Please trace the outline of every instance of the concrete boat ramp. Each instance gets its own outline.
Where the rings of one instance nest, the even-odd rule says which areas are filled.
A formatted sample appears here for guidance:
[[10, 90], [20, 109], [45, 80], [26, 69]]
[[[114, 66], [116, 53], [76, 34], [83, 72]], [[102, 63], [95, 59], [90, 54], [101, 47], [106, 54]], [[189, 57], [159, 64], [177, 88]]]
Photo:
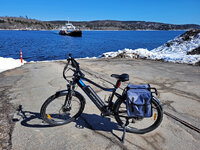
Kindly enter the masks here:
[[[191, 150], [196, 150], [200, 148], [200, 91], [200, 67], [181, 64], [176, 64], [145, 60], [125, 59], [79, 59], [80, 67], [88, 78], [106, 87], [112, 87], [110, 83], [116, 83], [115, 79], [109, 76], [114, 73], [116, 74], [127, 73], [130, 75], [130, 82], [136, 84], [148, 83], [157, 88], [160, 94], [159, 98], [163, 105], [164, 113], [163, 121], [159, 127], [152, 132], [142, 135], [127, 133], [124, 145], [120, 141], [123, 132], [118, 126], [113, 117], [106, 117], [102, 118], [99, 111], [95, 106], [83, 92], [81, 92], [86, 99], [86, 105], [83, 113], [79, 119], [67, 125], [52, 127], [42, 121], [39, 114], [41, 106], [46, 99], [57, 91], [65, 89], [67, 84], [62, 77], [62, 71], [66, 61], [27, 63], [23, 66], [0, 74], [0, 91], [1, 97], [0, 108], [1, 119], [0, 123], [1, 137], [0, 149], [27, 150], [62, 150], [66, 149], [81, 150], [94, 150], [111, 149], [115, 150], [120, 149], [126, 149], [131, 150], [135, 149], [162, 150], [174, 149]], [[94, 87], [102, 99], [110, 94]], [[19, 105], [23, 106], [21, 111], [17, 110]], [[123, 82], [122, 88], [128, 84]], [[76, 89], [80, 92], [80, 87]]]

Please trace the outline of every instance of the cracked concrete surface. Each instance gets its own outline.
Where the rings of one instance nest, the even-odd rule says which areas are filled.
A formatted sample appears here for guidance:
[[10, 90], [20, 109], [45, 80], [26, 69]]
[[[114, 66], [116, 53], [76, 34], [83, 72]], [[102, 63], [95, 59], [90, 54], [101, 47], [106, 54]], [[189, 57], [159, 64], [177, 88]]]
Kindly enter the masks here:
[[[63, 62], [42, 62], [26, 64], [21, 68], [17, 68], [18, 75], [15, 70], [3, 73], [8, 78], [19, 76], [20, 78], [15, 84], [13, 83], [8, 95], [11, 103], [16, 106], [22, 104], [24, 114], [15, 113], [14, 118], [20, 119], [16, 123], [12, 135], [12, 150], [37, 149], [48, 149], [52, 150], [57, 149], [140, 149], [192, 149], [197, 150], [200, 146], [200, 134], [188, 128], [176, 121], [164, 115], [163, 121], [157, 129], [149, 133], [142, 135], [127, 133], [124, 145], [119, 140], [122, 135], [122, 131], [118, 126], [115, 120], [111, 117], [102, 118], [99, 111], [95, 106], [83, 92], [81, 92], [86, 99], [86, 105], [83, 114], [76, 121], [66, 125], [55, 127], [50, 127], [41, 120], [39, 114], [41, 106], [46, 99], [57, 91], [66, 88], [66, 83], [62, 76], [62, 71], [64, 66]], [[199, 91], [200, 87], [200, 68], [198, 67], [180, 64], [175, 64], [144, 60], [109, 59], [103, 59], [101, 60], [78, 60], [80, 66], [83, 70], [88, 78], [106, 87], [112, 87], [110, 83], [115, 83], [116, 79], [109, 77], [113, 73], [117, 74], [126, 73], [130, 74], [130, 83], [141, 84], [148, 83], [157, 88], [160, 93], [159, 98], [163, 104], [165, 110], [199, 128], [200, 128], [200, 120], [199, 116], [200, 112], [200, 95]], [[106, 92], [94, 87], [102, 99], [109, 96]], [[128, 84], [123, 82], [122, 88]], [[80, 87], [76, 89], [80, 92]]]

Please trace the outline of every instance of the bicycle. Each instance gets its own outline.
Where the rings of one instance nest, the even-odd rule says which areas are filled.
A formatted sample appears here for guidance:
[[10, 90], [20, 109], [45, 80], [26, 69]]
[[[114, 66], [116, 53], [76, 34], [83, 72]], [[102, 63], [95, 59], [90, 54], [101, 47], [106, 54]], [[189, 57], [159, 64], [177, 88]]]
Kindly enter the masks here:
[[[152, 96], [152, 117], [148, 118], [138, 117], [131, 117], [127, 115], [126, 102], [126, 87], [123, 91], [121, 95], [115, 91], [120, 87], [121, 83], [129, 80], [129, 74], [123, 74], [119, 75], [115, 74], [110, 75], [118, 80], [117, 81], [113, 88], [105, 88], [94, 82], [85, 77], [85, 76], [80, 69], [79, 64], [72, 56], [70, 53], [65, 66], [63, 70], [63, 75], [64, 79], [68, 81], [67, 88], [66, 90], [59, 91], [47, 99], [44, 103], [41, 108], [40, 114], [43, 120], [49, 124], [53, 126], [61, 125], [69, 123], [76, 120], [80, 116], [84, 109], [85, 105], [85, 99], [79, 92], [75, 91], [75, 86], [78, 85], [86, 94], [90, 98], [100, 111], [102, 116], [114, 116], [118, 124], [124, 129], [123, 138], [124, 140], [125, 132], [127, 131], [132, 133], [143, 134], [151, 131], [157, 128], [160, 124], [162, 120], [163, 116], [163, 112], [162, 107], [159, 100], [154, 96]], [[105, 104], [92, 88], [84, 83], [83, 81], [88, 82], [97, 87], [105, 91], [111, 92], [111, 95]], [[68, 77], [65, 73], [70, 71], [73, 73], [71, 81]], [[150, 90], [155, 90], [151, 92], [157, 94], [157, 90], [154, 88], [150, 88]], [[113, 100], [116, 95], [117, 99], [114, 103]], [[72, 68], [68, 67], [71, 64]]]

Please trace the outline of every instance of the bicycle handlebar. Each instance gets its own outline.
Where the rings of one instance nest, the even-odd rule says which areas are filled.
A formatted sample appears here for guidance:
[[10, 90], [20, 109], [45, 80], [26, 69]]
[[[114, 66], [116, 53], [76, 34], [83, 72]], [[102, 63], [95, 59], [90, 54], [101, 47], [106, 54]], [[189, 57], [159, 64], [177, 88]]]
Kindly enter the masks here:
[[71, 63], [72, 67], [76, 69], [75, 72], [80, 73], [78, 74], [82, 77], [86, 76], [81, 72], [79, 65], [79, 63], [73, 58], [71, 54], [69, 54], [69, 58], [66, 60], [68, 61], [65, 67], [64, 68], [63, 72], [63, 76], [67, 81], [65, 74], [65, 72], [67, 68], [70, 61], [71, 61]]

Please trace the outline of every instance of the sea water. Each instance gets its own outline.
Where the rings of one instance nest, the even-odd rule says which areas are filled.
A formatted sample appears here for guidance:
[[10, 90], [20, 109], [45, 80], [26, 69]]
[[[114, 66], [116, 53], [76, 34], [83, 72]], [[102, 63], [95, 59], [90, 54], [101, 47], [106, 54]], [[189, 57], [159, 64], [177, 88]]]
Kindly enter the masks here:
[[23, 59], [28, 62], [31, 61], [57, 60], [66, 59], [70, 52], [76, 58], [93, 57], [97, 57], [103, 53], [112, 51], [116, 51], [121, 50], [125, 48], [131, 49], [144, 48], [149, 50], [149, 51], [159, 46], [181, 34], [186, 31], [83, 31], [82, 37], [78, 37], [62, 36], [58, 34], [58, 31], [8, 31], [0, 30], [0, 57], [4, 58], [8, 58], [20, 59], [20, 49], [23, 53]]

